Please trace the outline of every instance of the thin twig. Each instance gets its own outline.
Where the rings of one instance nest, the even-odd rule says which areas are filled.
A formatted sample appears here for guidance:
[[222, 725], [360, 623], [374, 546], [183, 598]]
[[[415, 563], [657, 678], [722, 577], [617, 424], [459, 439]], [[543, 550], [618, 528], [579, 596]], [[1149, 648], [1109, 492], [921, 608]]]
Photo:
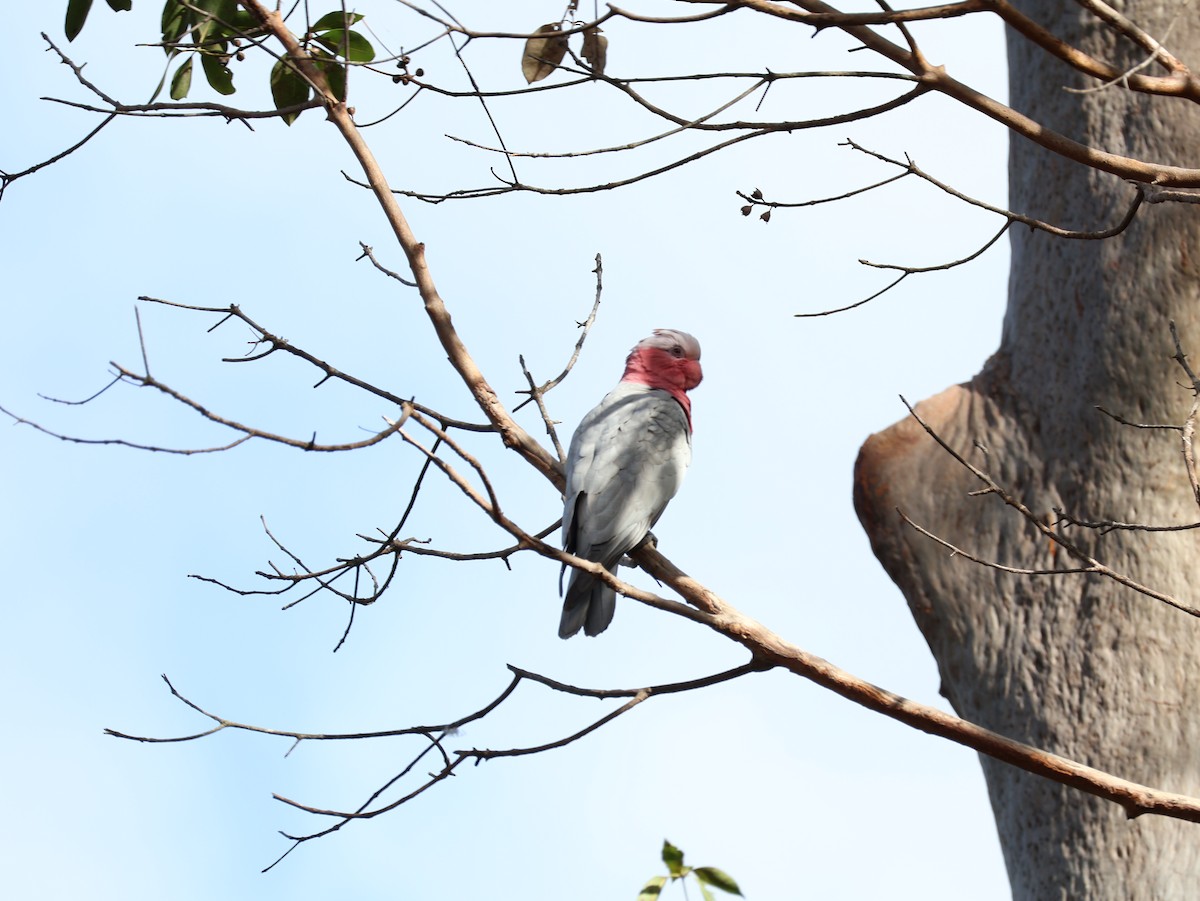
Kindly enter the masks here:
[[530, 389], [518, 391], [517, 394], [528, 394], [529, 398], [513, 408], [514, 414], [532, 400], [536, 403], [559, 460], [565, 462], [565, 454], [555, 428], [556, 423], [550, 416], [544, 400], [545, 395], [559, 384], [567, 377], [579, 358], [584, 343], [595, 321], [601, 301], [603, 286], [602, 277], [603, 271], [601, 254], [597, 253], [595, 259], [596, 288], [594, 301], [590, 313], [584, 322], [576, 324], [581, 331], [570, 357], [563, 370], [555, 377], [539, 386], [535, 382], [525, 363], [524, 355], [519, 355], [519, 362]]
[[994, 494], [1016, 511], [1044, 537], [1083, 563], [1087, 572], [1108, 578], [1130, 589], [1195, 617], [1200, 617], [1200, 609], [1180, 601], [1172, 596], [1145, 585], [1105, 565], [1054, 529], [995, 481], [991, 476], [968, 461], [948, 444], [937, 432], [925, 422], [902, 395], [901, 400], [914, 419], [922, 428], [942, 449], [986, 486], [986, 493]]
[[359, 260], [366, 258], [381, 272], [408, 287], [416, 287], [416, 283], [401, 276], [397, 273], [383, 266], [378, 261], [374, 255], [373, 248], [361, 241], [359, 243], [363, 252], [358, 259]]

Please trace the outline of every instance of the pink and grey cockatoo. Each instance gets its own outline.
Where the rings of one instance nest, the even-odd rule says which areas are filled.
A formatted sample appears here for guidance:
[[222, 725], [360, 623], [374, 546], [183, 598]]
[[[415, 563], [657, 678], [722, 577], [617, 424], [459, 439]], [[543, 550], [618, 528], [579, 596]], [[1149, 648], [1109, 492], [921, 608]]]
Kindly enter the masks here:
[[[601, 564], [615, 575], [620, 559], [643, 541], [679, 488], [691, 458], [691, 407], [687, 392], [701, 383], [700, 345], [692, 335], [672, 329], [659, 329], [632, 348], [620, 383], [581, 422], [572, 439], [566, 463], [566, 484], [563, 523], [563, 547], [570, 553]], [[616, 596], [614, 590], [589, 573], [573, 569], [567, 588], [558, 635], [567, 639], [582, 629], [592, 637], [607, 629], [614, 615]]]

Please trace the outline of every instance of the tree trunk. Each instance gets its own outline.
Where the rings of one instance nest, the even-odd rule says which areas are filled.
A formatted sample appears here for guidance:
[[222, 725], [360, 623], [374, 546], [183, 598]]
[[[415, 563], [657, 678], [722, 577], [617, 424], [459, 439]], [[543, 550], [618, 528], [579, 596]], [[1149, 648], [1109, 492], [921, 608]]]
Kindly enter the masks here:
[[[866, 440], [855, 473], [856, 508], [876, 554], [904, 595], [939, 665], [943, 693], [962, 716], [1002, 733], [1139, 782], [1177, 792], [1200, 795], [1200, 715], [1191, 702], [1200, 696], [1200, 621], [1096, 575], [1009, 575], [954, 556], [897, 520], [897, 506], [922, 526], [984, 559], [1037, 570], [1077, 566], [994, 496], [968, 497], [980, 485], [909, 418]], [[1179, 453], [1179, 432], [1125, 428], [1096, 410], [1097, 404], [1136, 422], [1180, 424], [1192, 399], [1174, 362], [1168, 322], [1175, 319], [1186, 347], [1200, 359], [1199, 214], [1195, 206], [1164, 204], [1144, 208], [1131, 229], [1111, 241], [1067, 241], [1018, 226], [1013, 232], [1009, 300], [1000, 347], [974, 379], [918, 404], [918, 413], [950, 444], [1050, 523], [1055, 506], [1082, 518], [1165, 524], [1200, 520]], [[1200, 886], [1200, 826], [1159, 817], [1128, 820], [1120, 807], [983, 758], [983, 765], [1015, 899], [1164, 899], [1194, 897]], [[1187, 101], [1131, 94], [1118, 86], [1083, 94], [1063, 90], [1093, 86], [1016, 34], [1009, 34], [1011, 104], [1049, 127], [1101, 149], [1168, 164], [1200, 165], [1200, 113]], [[1134, 194], [1130, 186], [1014, 138], [1010, 153], [1011, 208], [1057, 224], [1086, 230], [1116, 223]], [[1099, 534], [1073, 526], [1068, 536], [1120, 572], [1199, 606], [1200, 596], [1190, 577], [1200, 539], [1196, 532]], [[1077, 4], [1038, 0], [1021, 4], [1027, 13], [1070, 43], [1123, 69], [1146, 58]], [[1180, 58], [1200, 61], [1200, 26], [1194, 11], [1177, 3], [1129, 2], [1122, 10]]]

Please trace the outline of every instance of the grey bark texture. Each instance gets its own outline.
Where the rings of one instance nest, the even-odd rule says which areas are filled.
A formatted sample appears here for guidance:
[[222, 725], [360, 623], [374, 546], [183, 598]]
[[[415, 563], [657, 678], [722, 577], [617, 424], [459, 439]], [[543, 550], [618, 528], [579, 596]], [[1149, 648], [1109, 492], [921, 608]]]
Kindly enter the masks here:
[[[1015, 566], [1049, 570], [1077, 565], [993, 496], [968, 497], [980, 485], [909, 419], [867, 439], [855, 469], [855, 503], [876, 554], [901, 590], [939, 665], [943, 693], [961, 715], [998, 732], [1150, 786], [1200, 795], [1200, 621], [1097, 576], [1017, 577], [957, 558], [897, 520], [897, 507], [928, 529], [980, 557]], [[1066, 241], [1018, 226], [1013, 233], [1009, 299], [1000, 347], [975, 378], [918, 404], [918, 412], [952, 446], [1043, 516], [1057, 507], [1080, 517], [1166, 524], [1200, 520], [1179, 451], [1179, 432], [1124, 428], [1094, 409], [1098, 404], [1137, 422], [1182, 423], [1192, 399], [1174, 362], [1168, 322], [1175, 319], [1186, 347], [1200, 360], [1200, 207], [1164, 204], [1144, 208], [1127, 233], [1108, 241]], [[1120, 807], [982, 758], [1014, 899], [1180, 899], [1200, 897], [1200, 826], [1151, 815], [1130, 821]], [[1131, 94], [1118, 86], [1083, 94], [1063, 90], [1095, 86], [1017, 35], [1009, 35], [1011, 104], [1047, 126], [1100, 149], [1168, 164], [1200, 166], [1200, 111], [1184, 100]], [[1132, 197], [1131, 186], [1013, 138], [1010, 154], [1010, 208], [1066, 227], [1099, 229], [1116, 223]], [[1142, 582], [1200, 606], [1198, 533], [1111, 533], [1101, 536], [1073, 526], [1068, 534], [1104, 562]], [[1071, 44], [1125, 69], [1146, 58], [1074, 2], [1031, 0], [1020, 7]], [[1200, 10], [1182, 3], [1128, 2], [1121, 10], [1183, 59], [1200, 65]]]

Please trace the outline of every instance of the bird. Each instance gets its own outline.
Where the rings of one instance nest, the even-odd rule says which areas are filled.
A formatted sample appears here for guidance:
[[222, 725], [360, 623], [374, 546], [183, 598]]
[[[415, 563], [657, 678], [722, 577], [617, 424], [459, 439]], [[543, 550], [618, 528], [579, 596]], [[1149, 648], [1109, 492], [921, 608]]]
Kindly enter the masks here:
[[[691, 459], [692, 418], [689, 391], [701, 383], [700, 344], [691, 334], [673, 329], [657, 329], [633, 348], [626, 360], [624, 373], [618, 385], [582, 419], [572, 438], [566, 462], [562, 539], [566, 552], [600, 564], [615, 575], [620, 559], [644, 540], [678, 490]], [[607, 629], [615, 612], [616, 592], [591, 573], [574, 569], [567, 585], [559, 628], [559, 638], [567, 639], [582, 629], [590, 637]]]

